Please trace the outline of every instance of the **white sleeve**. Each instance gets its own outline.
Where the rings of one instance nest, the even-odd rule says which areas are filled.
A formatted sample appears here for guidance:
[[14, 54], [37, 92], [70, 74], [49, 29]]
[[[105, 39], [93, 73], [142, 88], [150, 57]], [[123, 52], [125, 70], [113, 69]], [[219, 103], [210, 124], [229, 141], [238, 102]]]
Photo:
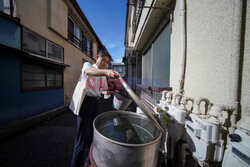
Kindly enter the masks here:
[[88, 62], [85, 62], [82, 68], [82, 73], [85, 74], [85, 70], [89, 68], [92, 68], [92, 64]]
[[88, 76], [85, 74], [85, 70], [89, 68], [93, 68], [92, 67], [91, 63], [87, 62], [85, 62], [83, 66], [81, 72], [82, 70], [81, 75], [81, 79], [84, 79]]

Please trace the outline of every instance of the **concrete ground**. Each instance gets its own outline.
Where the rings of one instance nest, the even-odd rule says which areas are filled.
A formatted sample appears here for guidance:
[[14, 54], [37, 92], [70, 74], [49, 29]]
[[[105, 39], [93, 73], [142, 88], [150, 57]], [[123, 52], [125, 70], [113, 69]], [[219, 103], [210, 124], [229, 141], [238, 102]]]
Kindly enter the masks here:
[[0, 145], [0, 167], [62, 167], [69, 167], [73, 148], [75, 133], [75, 122], [76, 117], [70, 112], [68, 112], [52, 120], [45, 122], [34, 127], [6, 141]]
[[[72, 155], [73, 148], [76, 131], [76, 116], [69, 111], [51, 120], [46, 121], [34, 126], [27, 130], [0, 143], [0, 167], [69, 167]], [[102, 99], [101, 103], [103, 112], [113, 110], [112, 103], [113, 97], [106, 100]]]

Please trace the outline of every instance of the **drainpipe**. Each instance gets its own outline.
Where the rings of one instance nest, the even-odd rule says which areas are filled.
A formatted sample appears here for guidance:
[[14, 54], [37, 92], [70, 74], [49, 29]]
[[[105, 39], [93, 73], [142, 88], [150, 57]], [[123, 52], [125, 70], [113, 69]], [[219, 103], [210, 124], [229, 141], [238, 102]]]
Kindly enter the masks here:
[[185, 70], [186, 62], [186, 0], [180, 0], [180, 19], [181, 35], [181, 62], [180, 75], [180, 79], [178, 83], [177, 92], [178, 93], [183, 93], [184, 85]]
[[231, 81], [232, 85], [231, 85], [233, 90], [229, 90], [232, 92], [231, 97], [233, 97], [233, 107], [235, 108], [230, 119], [232, 125], [229, 130], [230, 133], [233, 133], [236, 128], [236, 121], [238, 113], [239, 99], [238, 100], [239, 92], [239, 79], [240, 62], [241, 46], [241, 42], [242, 22], [242, 18], [243, 4], [243, 0], [235, 0], [234, 3], [234, 13], [233, 20], [232, 41], [232, 45], [231, 68]]

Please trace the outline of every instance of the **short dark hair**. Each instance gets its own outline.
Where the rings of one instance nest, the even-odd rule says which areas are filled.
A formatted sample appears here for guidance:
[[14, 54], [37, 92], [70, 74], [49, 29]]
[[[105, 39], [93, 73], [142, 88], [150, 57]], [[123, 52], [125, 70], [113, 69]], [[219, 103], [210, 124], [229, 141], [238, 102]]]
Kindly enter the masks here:
[[109, 51], [104, 50], [100, 50], [102, 51], [99, 51], [98, 56], [101, 57], [105, 56], [109, 57], [110, 61], [110, 62], [114, 60], [112, 59], [111, 55], [107, 52]]

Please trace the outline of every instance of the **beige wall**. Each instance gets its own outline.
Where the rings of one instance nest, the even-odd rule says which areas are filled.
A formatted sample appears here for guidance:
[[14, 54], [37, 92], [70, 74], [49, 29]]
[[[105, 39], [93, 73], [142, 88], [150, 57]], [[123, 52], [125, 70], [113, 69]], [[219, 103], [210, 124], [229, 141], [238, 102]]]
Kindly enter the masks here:
[[63, 25], [67, 25], [68, 19], [68, 8], [64, 1], [62, 0], [47, 0], [47, 17], [48, 27], [52, 29], [57, 32], [65, 38], [67, 38], [68, 30], [67, 26], [61, 26]]
[[[73, 17], [77, 18], [74, 20], [80, 20], [73, 7], [68, 1], [56, 0], [17, 0], [17, 16], [21, 19], [21, 24], [27, 27], [33, 31], [63, 47], [64, 49], [64, 63], [69, 65], [72, 67], [66, 67], [64, 71], [64, 97], [68, 95], [69, 99], [71, 98], [75, 85], [79, 78], [82, 66], [82, 58], [94, 64], [94, 60], [89, 57], [77, 48], [67, 41], [68, 21], [68, 11], [72, 12]], [[87, 25], [83, 25], [82, 19], [79, 24], [86, 34], [88, 34], [90, 39], [92, 39], [94, 44], [94, 41], [93, 36], [90, 32], [90, 30], [86, 29]], [[95, 46], [93, 51], [94, 55], [96, 54], [97, 46]], [[47, 7], [51, 6], [52, 11]]]
[[97, 52], [97, 44], [95, 43], [93, 43], [93, 56], [95, 59], [98, 53]]
[[[209, 98], [213, 104], [233, 105], [233, 95], [232, 82], [235, 78], [231, 78], [235, 72], [235, 65], [233, 61], [233, 51], [236, 42], [235, 40], [234, 25], [233, 21], [235, 8], [234, 0], [214, 0], [210, 1], [204, 0], [189, 0], [187, 3], [187, 59], [184, 90], [185, 95], [193, 98], [204, 97]], [[170, 84], [175, 90], [177, 87], [177, 83], [179, 79], [180, 63], [180, 34], [179, 1], [177, 1], [176, 8], [174, 12], [175, 18], [172, 26], [171, 49], [171, 65]], [[249, 48], [249, 30], [246, 31], [244, 63], [242, 85], [242, 106], [245, 106], [250, 96], [249, 90], [250, 80], [249, 67], [250, 63]], [[248, 16], [247, 27], [249, 28], [249, 3], [248, 6]]]

